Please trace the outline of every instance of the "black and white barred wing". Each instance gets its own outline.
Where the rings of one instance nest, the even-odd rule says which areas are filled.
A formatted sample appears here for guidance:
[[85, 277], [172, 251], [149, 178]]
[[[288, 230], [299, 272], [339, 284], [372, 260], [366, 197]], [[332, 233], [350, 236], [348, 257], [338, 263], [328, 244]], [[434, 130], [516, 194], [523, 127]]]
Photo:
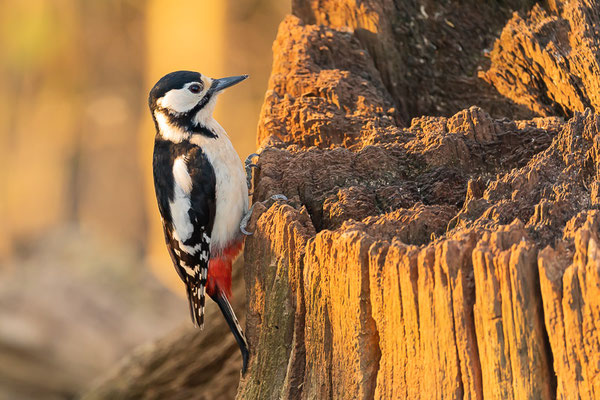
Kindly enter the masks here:
[[181, 247], [181, 241], [175, 238], [173, 233], [165, 226], [165, 235], [168, 249], [174, 264], [179, 275], [185, 284], [190, 308], [190, 314], [193, 324], [202, 328], [204, 321], [205, 291], [208, 269], [208, 261], [210, 250], [208, 241], [206, 245], [203, 243], [194, 246], [194, 252]]
[[173, 164], [174, 189], [169, 206], [170, 222], [163, 220], [167, 245], [179, 275], [186, 285], [191, 317], [195, 325], [202, 327], [204, 317], [205, 292], [210, 254], [210, 234], [214, 222], [215, 210], [215, 180], [214, 173], [206, 157], [199, 147], [195, 147], [174, 159]]

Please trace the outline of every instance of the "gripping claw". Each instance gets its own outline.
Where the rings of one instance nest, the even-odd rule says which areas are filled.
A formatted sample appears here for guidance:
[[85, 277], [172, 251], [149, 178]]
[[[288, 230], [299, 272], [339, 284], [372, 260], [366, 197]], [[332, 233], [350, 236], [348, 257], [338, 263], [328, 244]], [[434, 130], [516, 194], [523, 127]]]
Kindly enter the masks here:
[[249, 191], [252, 187], [252, 168], [256, 168], [259, 166], [258, 165], [252, 162], [252, 159], [259, 156], [261, 154], [253, 153], [248, 156], [244, 162], [246, 174], [247, 186], [247, 187]]
[[288, 199], [285, 195], [281, 194], [271, 195], [270, 199], [276, 201], [280, 200], [283, 201], [287, 201]]
[[240, 230], [244, 235], [249, 236], [253, 234], [253, 232], [246, 231], [246, 227], [252, 215], [252, 213], [255, 205], [254, 203], [246, 214], [242, 219], [240, 223]]
[[246, 166], [251, 163], [253, 158], [258, 157], [261, 155], [257, 153], [253, 153], [249, 155], [248, 155], [244, 163]]
[[[244, 235], [249, 236], [253, 234], [253, 232], [246, 231], [246, 227], [252, 215], [253, 210], [256, 203], [254, 203], [246, 214], [245, 214], [240, 223], [240, 230]], [[271, 195], [270, 199], [276, 201], [287, 201], [288, 199], [285, 195], [281, 194]]]

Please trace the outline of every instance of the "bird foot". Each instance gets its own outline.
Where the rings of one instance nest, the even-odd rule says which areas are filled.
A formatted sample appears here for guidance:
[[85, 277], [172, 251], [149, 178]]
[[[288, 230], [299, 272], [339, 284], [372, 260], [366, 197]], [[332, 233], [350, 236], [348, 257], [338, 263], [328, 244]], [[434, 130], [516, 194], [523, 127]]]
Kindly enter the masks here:
[[276, 201], [280, 200], [283, 201], [287, 201], [288, 199], [285, 195], [281, 194], [271, 195], [270, 199]]
[[244, 235], [249, 236], [253, 234], [253, 232], [246, 231], [246, 227], [252, 215], [254, 207], [257, 203], [254, 203], [246, 214], [245, 214], [240, 223], [240, 230]]
[[245, 169], [246, 173], [246, 177], [248, 190], [252, 189], [252, 169], [258, 167], [258, 165], [252, 162], [253, 159], [260, 156], [260, 153], [253, 153], [248, 156], [244, 162]]
[[[246, 227], [252, 215], [254, 207], [257, 203], [254, 203], [246, 214], [242, 219], [240, 223], [240, 230], [244, 235], [249, 236], [253, 234], [253, 232], [246, 231]], [[271, 195], [270, 200], [279, 201], [287, 201], [288, 199], [285, 195], [281, 194]]]

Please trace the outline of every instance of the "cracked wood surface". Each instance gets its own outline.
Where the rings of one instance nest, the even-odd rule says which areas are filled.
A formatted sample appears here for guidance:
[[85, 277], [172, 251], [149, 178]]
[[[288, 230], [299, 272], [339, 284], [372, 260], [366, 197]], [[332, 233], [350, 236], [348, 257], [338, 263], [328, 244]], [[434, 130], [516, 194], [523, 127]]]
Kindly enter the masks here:
[[[329, 398], [453, 398], [457, 399], [596, 398], [600, 385], [598, 366], [599, 334], [595, 321], [599, 311], [598, 200], [600, 117], [591, 112], [577, 113], [594, 98], [581, 89], [582, 107], [556, 96], [540, 95], [535, 86], [521, 86], [530, 93], [507, 93], [498, 77], [510, 76], [509, 68], [535, 69], [547, 81], [554, 75], [521, 62], [527, 55], [511, 52], [505, 43], [518, 48], [520, 40], [532, 40], [526, 26], [540, 23], [539, 18], [561, 19], [562, 28], [588, 39], [576, 70], [595, 69], [598, 37], [587, 24], [595, 15], [586, 1], [552, 2], [547, 12], [529, 3], [510, 4], [528, 17], [500, 13], [490, 26], [506, 26], [492, 53], [488, 72], [479, 75], [513, 100], [485, 97], [487, 82], [463, 80], [451, 65], [433, 66], [407, 83], [406, 69], [389, 70], [396, 56], [419, 51], [410, 40], [397, 45], [390, 20], [404, 16], [422, 31], [421, 39], [436, 31], [435, 19], [447, 12], [446, 6], [414, 1], [417, 12], [393, 9], [403, 2], [378, 1], [354, 2], [294, 1], [295, 15], [284, 20], [274, 45], [274, 66], [260, 121], [258, 140], [265, 148], [255, 178], [255, 198], [259, 201], [281, 192], [291, 200], [284, 203], [263, 203], [249, 224], [257, 233], [246, 242], [246, 288], [249, 299], [248, 331], [252, 352], [249, 372], [241, 381], [237, 398], [296, 399]], [[463, 82], [462, 90], [474, 84], [479, 101], [468, 102], [456, 91], [439, 92], [427, 75], [443, 69], [449, 82]], [[478, 66], [488, 69], [478, 47], [470, 42]], [[541, 27], [534, 39], [562, 41], [564, 37], [545, 36]], [[580, 81], [588, 89], [599, 83], [593, 74]], [[428, 107], [428, 99], [446, 105], [438, 111]], [[546, 57], [548, 50], [534, 43], [530, 47]], [[573, 81], [554, 81], [557, 90]], [[465, 16], [473, 10], [468, 1], [464, 4]], [[417, 117], [424, 112], [446, 116]], [[515, 104], [529, 108], [529, 114]]]

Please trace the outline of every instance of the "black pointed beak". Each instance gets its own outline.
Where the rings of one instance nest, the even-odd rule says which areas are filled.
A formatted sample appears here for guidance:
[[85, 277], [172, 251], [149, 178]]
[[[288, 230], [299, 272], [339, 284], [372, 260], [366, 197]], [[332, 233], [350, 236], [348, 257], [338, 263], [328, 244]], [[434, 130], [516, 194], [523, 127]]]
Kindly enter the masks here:
[[241, 82], [249, 77], [247, 76], [249, 75], [242, 75], [240, 76], [235, 76], [217, 79], [213, 79], [212, 88], [213, 86], [215, 92], [218, 92], [229, 87]]

